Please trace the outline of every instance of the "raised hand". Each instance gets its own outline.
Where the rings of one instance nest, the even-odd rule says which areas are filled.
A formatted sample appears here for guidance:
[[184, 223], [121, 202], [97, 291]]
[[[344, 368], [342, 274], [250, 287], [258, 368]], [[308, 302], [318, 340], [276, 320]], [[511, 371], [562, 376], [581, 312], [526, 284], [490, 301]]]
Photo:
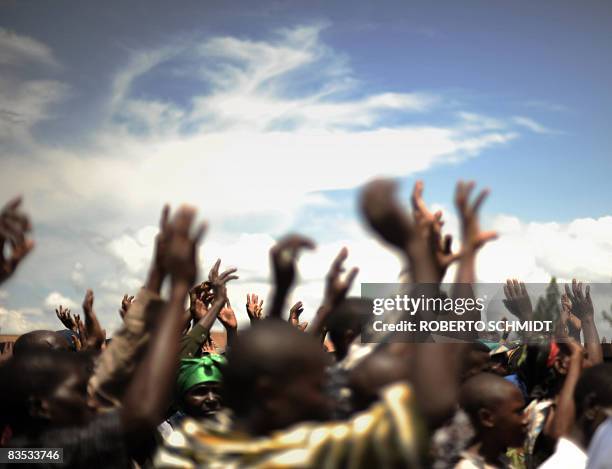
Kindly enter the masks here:
[[590, 287], [588, 284], [583, 292], [583, 286], [582, 282], [578, 282], [573, 278], [571, 290], [568, 285], [565, 285], [565, 292], [571, 303], [571, 313], [573, 314], [583, 321], [586, 317], [593, 318], [594, 316], [594, 309], [590, 293]]
[[221, 323], [222, 323], [226, 330], [236, 330], [238, 325], [236, 317], [233, 309], [232, 308], [229, 300], [227, 300], [225, 307], [220, 310], [218, 318]]
[[77, 334], [79, 333], [78, 327], [75, 318], [73, 318], [71, 314], [70, 309], [64, 308], [61, 304], [55, 311], [56, 315], [62, 324], [68, 329], [72, 331]]
[[572, 305], [568, 295], [564, 293], [561, 296], [561, 302], [560, 319], [565, 322], [570, 318]]
[[249, 317], [251, 323], [263, 319], [263, 304], [264, 300], [259, 300], [258, 295], [254, 294], [247, 294], [246, 299], [246, 310]]
[[431, 224], [432, 245], [439, 275], [439, 281], [443, 279], [449, 266], [460, 257], [460, 253], [452, 253], [452, 234], [442, 235], [442, 227], [444, 223], [442, 219], [442, 212], [438, 211], [434, 213], [430, 212], [423, 199], [423, 190], [424, 186], [422, 181], [416, 181], [413, 190], [411, 200], [414, 218], [421, 223]]
[[293, 325], [299, 329], [303, 331], [307, 328], [309, 322], [300, 322], [299, 319], [304, 310], [302, 301], [299, 301], [293, 305], [290, 310], [289, 317], [289, 322]]
[[[209, 275], [208, 282], [210, 283], [212, 290], [214, 294], [214, 300], [221, 297], [225, 295], [225, 287], [227, 282], [240, 278], [236, 275], [232, 275], [238, 270], [235, 268], [230, 268], [219, 274], [219, 268], [221, 263], [221, 259], [218, 259], [211, 269]], [[218, 295], [216, 291], [221, 291], [224, 295]]]
[[474, 202], [470, 204], [470, 196], [475, 186], [474, 182], [465, 183], [461, 181], [456, 185], [455, 202], [461, 223], [462, 247], [462, 255], [474, 253], [479, 249], [487, 242], [497, 238], [497, 233], [494, 231], [481, 232], [478, 219], [478, 211], [489, 193], [487, 189], [481, 191], [477, 196]]
[[94, 298], [93, 290], [87, 289], [85, 297], [82, 306], [85, 319], [85, 323], [86, 339], [83, 345], [86, 349], [92, 349], [97, 350], [102, 349], [106, 339], [106, 332], [101, 327], [93, 308]]
[[411, 237], [412, 223], [408, 215], [398, 202], [396, 196], [397, 186], [395, 182], [387, 179], [378, 179], [367, 184], [364, 189], [361, 196], [361, 208], [366, 220], [374, 231], [384, 240], [388, 243], [402, 250], [404, 250], [408, 241]]
[[[416, 187], [413, 197], [413, 206], [415, 213], [411, 214], [402, 207], [396, 196], [397, 186], [394, 181], [383, 179], [378, 179], [366, 185], [361, 196], [361, 206], [362, 212], [368, 224], [383, 240], [402, 251], [409, 265], [410, 276], [413, 282], [431, 284], [440, 282], [441, 268], [438, 254], [440, 250], [440, 240], [435, 237], [433, 224], [436, 220], [440, 221], [438, 215], [431, 216], [422, 203], [420, 192], [422, 188]], [[449, 245], [445, 250], [445, 254], [449, 253]]]
[[144, 287], [148, 290], [158, 294], [160, 293], [163, 280], [167, 274], [164, 264], [164, 258], [166, 250], [166, 246], [170, 236], [169, 223], [168, 224], [169, 211], [169, 207], [167, 204], [163, 207], [160, 219], [159, 226], [160, 229], [155, 239], [153, 256], [146, 282]]
[[122, 319], [124, 319], [130, 308], [134, 299], [134, 296], [129, 296], [125, 293], [124, 295], [121, 302], [121, 306], [119, 310], [119, 313]]
[[568, 324], [572, 326], [574, 330], [570, 329], [570, 334], [579, 339], [581, 329], [583, 336], [586, 349], [588, 353], [588, 361], [591, 366], [603, 362], [603, 353], [596, 324], [594, 317], [594, 308], [590, 292], [590, 285], [586, 286], [583, 294], [583, 287], [582, 283], [573, 278], [571, 292], [569, 286], [565, 284], [565, 292], [571, 302], [571, 312]]
[[351, 269], [343, 280], [340, 275], [345, 271], [343, 264], [348, 255], [348, 249], [343, 247], [332, 263], [326, 278], [324, 297], [323, 301], [316, 314], [309, 332], [316, 336], [319, 336], [323, 343], [326, 333], [326, 323], [328, 318], [345, 298], [358, 272], [357, 266]]
[[[34, 247], [34, 243], [31, 239], [27, 239], [26, 234], [31, 231], [31, 225], [27, 216], [18, 210], [22, 200], [21, 197], [16, 197], [7, 203], [0, 213], [0, 284], [7, 279], [13, 274], [20, 263]], [[5, 255], [8, 251], [8, 257]]]
[[345, 298], [353, 282], [359, 271], [357, 267], [352, 268], [343, 280], [340, 275], [345, 271], [343, 264], [348, 256], [348, 249], [344, 246], [338, 254], [332, 263], [329, 271], [326, 277], [326, 280], [323, 304], [331, 309], [337, 307]]
[[296, 263], [298, 255], [302, 249], [314, 249], [315, 245], [313, 241], [301, 235], [288, 235], [277, 243], [270, 251], [270, 255], [275, 284], [276, 288], [283, 291], [287, 291], [294, 283], [296, 272]]
[[531, 319], [533, 315], [533, 309], [532, 304], [524, 283], [514, 279], [515, 280], [508, 279], [503, 288], [504, 290], [505, 298], [503, 302], [508, 311], [522, 321], [526, 321]]
[[166, 222], [162, 224], [162, 229], [159, 238], [163, 239], [161, 261], [163, 271], [167, 272], [171, 277], [172, 285], [187, 285], [187, 290], [194, 284], [197, 273], [197, 257], [196, 252], [197, 246], [206, 229], [204, 224], [199, 225], [192, 237], [190, 232], [196, 213], [195, 209], [186, 205], [182, 205], [178, 210], [171, 222], [167, 222], [167, 213], [166, 216]]
[[196, 298], [190, 307], [191, 317], [196, 323], [202, 319], [208, 314], [209, 310], [208, 306], [201, 300]]
[[190, 303], [189, 310], [192, 320], [197, 323], [201, 319], [207, 314], [212, 298], [213, 292], [211, 283], [206, 281], [192, 287], [189, 292]]
[[217, 353], [217, 349], [216, 344], [212, 338], [213, 337], [209, 337], [202, 345], [201, 350], [202, 354], [206, 353], [210, 354], [214, 354]]

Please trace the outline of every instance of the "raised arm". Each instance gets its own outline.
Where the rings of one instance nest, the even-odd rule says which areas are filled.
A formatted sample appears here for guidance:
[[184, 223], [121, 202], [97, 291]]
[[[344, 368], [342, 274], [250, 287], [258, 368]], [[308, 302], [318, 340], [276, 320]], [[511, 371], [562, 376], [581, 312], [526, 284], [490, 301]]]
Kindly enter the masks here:
[[477, 196], [473, 203], [470, 202], [470, 196], [475, 186], [474, 182], [465, 183], [461, 181], [457, 184], [455, 196], [455, 203], [460, 219], [462, 243], [460, 258], [455, 281], [456, 284], [473, 284], [476, 280], [475, 263], [478, 250], [484, 246], [487, 242], [497, 238], [497, 233], [493, 231], [482, 232], [480, 228], [479, 217], [479, 210], [489, 193], [487, 189], [481, 191]]
[[439, 254], [440, 240], [436, 238], [433, 225], [441, 217], [437, 214], [430, 216], [429, 212], [425, 210], [421, 198], [422, 186], [416, 186], [413, 195], [413, 215], [406, 211], [396, 198], [397, 186], [392, 180], [380, 179], [372, 182], [365, 186], [361, 196], [361, 209], [366, 221], [377, 235], [393, 247], [400, 251], [409, 267], [410, 277], [414, 283], [437, 285], [441, 280], [441, 276], [449, 265], [441, 266]]
[[579, 283], [573, 278], [571, 292], [569, 287], [565, 284], [565, 294], [569, 297], [571, 304], [571, 313], [577, 317], [581, 322], [582, 330], [590, 364], [593, 365], [603, 362], [603, 353], [599, 337], [594, 318], [594, 308], [590, 293], [590, 287], [588, 284], [583, 292], [583, 286], [581, 282]]
[[326, 324], [329, 317], [342, 302], [346, 297], [355, 278], [359, 271], [357, 267], [352, 268], [344, 279], [340, 277], [344, 269], [343, 264], [348, 256], [348, 249], [344, 246], [334, 260], [326, 277], [325, 289], [323, 301], [316, 314], [311, 326], [308, 331], [312, 334], [320, 337], [321, 341], [324, 341], [326, 333]]
[[16, 197], [7, 203], [0, 213], [0, 284], [7, 280], [14, 273], [18, 266], [33, 248], [34, 242], [26, 237], [31, 230], [31, 225], [28, 217], [18, 209], [22, 201], [21, 197]]
[[505, 296], [503, 303], [507, 310], [521, 321], [530, 321], [533, 317], [533, 310], [532, 303], [525, 285], [523, 282], [519, 282], [517, 279], [511, 280], [509, 278], [503, 288]]
[[201, 290], [201, 294], [197, 293], [193, 296], [193, 289], [191, 290], [192, 312], [195, 324], [191, 331], [181, 338], [181, 358], [193, 357], [210, 335], [210, 330], [222, 311], [228, 300], [227, 296], [226, 283], [239, 277], [234, 275], [236, 268], [230, 268], [219, 274], [219, 269], [221, 261], [219, 258], [210, 271], [206, 287]]
[[550, 416], [544, 426], [543, 433], [549, 437], [556, 440], [569, 432], [574, 422], [575, 416], [574, 391], [582, 370], [583, 358], [583, 348], [578, 342], [571, 338], [567, 338], [566, 342], [560, 343], [560, 347], [567, 347], [569, 350], [569, 364], [567, 373], [561, 389], [559, 393], [556, 397], [556, 405], [554, 411]]
[[82, 307], [83, 309], [85, 319], [86, 339], [84, 343], [82, 344], [85, 349], [96, 350], [100, 350], [103, 346], [106, 339], [106, 331], [102, 329], [95, 312], [93, 308], [94, 298], [93, 290], [89, 289], [86, 293]]
[[281, 318], [285, 307], [286, 299], [294, 283], [297, 271], [296, 265], [298, 255], [302, 249], [314, 249], [315, 245], [313, 241], [301, 235], [293, 234], [285, 237], [278, 242], [270, 251], [270, 257], [274, 280], [274, 284], [271, 294], [272, 298], [267, 316], [271, 318]]
[[164, 271], [170, 275], [171, 281], [170, 299], [158, 323], [151, 333], [151, 339], [145, 355], [138, 365], [134, 376], [127, 389], [121, 410], [122, 423], [128, 443], [136, 443], [147, 437], [163, 419], [171, 399], [178, 366], [179, 341], [183, 326], [184, 303], [187, 297], [190, 286], [194, 284], [197, 273], [196, 251], [198, 243], [204, 231], [203, 224], [197, 229], [195, 235], [191, 236], [190, 232], [195, 216], [195, 209], [182, 205], [171, 223], [167, 223], [163, 229], [166, 242], [159, 255], [163, 263]]

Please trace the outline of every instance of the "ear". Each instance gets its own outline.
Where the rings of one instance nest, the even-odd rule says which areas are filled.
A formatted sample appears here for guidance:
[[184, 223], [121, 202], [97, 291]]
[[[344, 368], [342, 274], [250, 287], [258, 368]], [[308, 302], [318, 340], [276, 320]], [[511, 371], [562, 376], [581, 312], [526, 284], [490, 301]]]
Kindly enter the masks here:
[[27, 407], [28, 413], [33, 419], [42, 420], [46, 420], [50, 419], [50, 414], [48, 402], [46, 399], [41, 399], [34, 396], [30, 396], [27, 401]]
[[484, 408], [480, 408], [478, 411], [478, 416], [481, 426], [487, 428], [491, 428], [495, 426], [495, 419], [492, 413], [489, 409]]

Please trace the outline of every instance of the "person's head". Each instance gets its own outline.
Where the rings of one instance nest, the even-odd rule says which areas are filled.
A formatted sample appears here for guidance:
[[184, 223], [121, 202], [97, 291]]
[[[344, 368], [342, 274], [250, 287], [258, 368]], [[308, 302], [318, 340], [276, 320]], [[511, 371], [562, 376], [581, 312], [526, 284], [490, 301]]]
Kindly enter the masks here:
[[529, 344], [526, 351], [525, 359], [519, 366], [518, 373], [521, 378], [526, 384], [528, 393], [531, 398], [538, 399], [554, 396], [557, 393], [565, 378], [569, 369], [570, 363], [571, 350], [567, 344], [553, 341], [543, 338], [543, 340]]
[[576, 409], [576, 424], [581, 428], [586, 439], [585, 443], [588, 446], [593, 435], [601, 423], [608, 417], [612, 416], [612, 364], [608, 363], [603, 363], [594, 366], [583, 371], [574, 391], [574, 398]]
[[41, 349], [58, 350], [71, 350], [71, 344], [66, 335], [65, 334], [47, 330], [38, 330], [26, 333], [17, 338], [14, 345], [13, 354], [18, 355], [33, 350]]
[[519, 389], [513, 384], [499, 376], [489, 373], [481, 373], [470, 378], [462, 384], [460, 395], [460, 405], [469, 416], [477, 434], [477, 438], [482, 441], [486, 440], [501, 450], [505, 448], [522, 446], [525, 436], [528, 415], [524, 413], [525, 402]]
[[469, 344], [465, 357], [462, 363], [461, 376], [462, 381], [469, 379], [469, 378], [478, 374], [489, 370], [491, 366], [490, 354], [490, 350], [486, 345], [478, 341]]
[[14, 355], [10, 362], [1, 368], [0, 389], [2, 412], [16, 430], [31, 431], [56, 426], [66, 426], [86, 423], [93, 414], [93, 410], [87, 403], [87, 383], [93, 367], [91, 356], [85, 353], [77, 353], [61, 350], [50, 350], [40, 353], [41, 349], [35, 349]]
[[326, 324], [330, 339], [333, 344], [336, 356], [340, 360], [346, 356], [350, 345], [361, 333], [363, 325], [367, 318], [371, 316], [373, 304], [371, 299], [363, 298], [349, 297], [344, 300], [329, 317]]
[[351, 390], [353, 410], [358, 411], [364, 410], [378, 400], [380, 391], [386, 386], [399, 381], [408, 381], [410, 376], [410, 348], [413, 344], [392, 344], [386, 346], [363, 359], [349, 374], [349, 386]]
[[199, 358], [181, 359], [177, 380], [177, 388], [178, 404], [181, 410], [193, 418], [209, 418], [221, 409], [222, 405], [221, 391], [222, 373], [222, 368], [226, 362], [223, 356], [216, 354], [208, 354]]
[[224, 370], [222, 393], [225, 403], [252, 433], [263, 434], [286, 427], [304, 420], [325, 420], [331, 412], [331, 402], [325, 393], [326, 376], [325, 369], [330, 360], [317, 339], [313, 336], [305, 333], [284, 321], [271, 319], [257, 322], [250, 328], [239, 335], [227, 355], [228, 362]]

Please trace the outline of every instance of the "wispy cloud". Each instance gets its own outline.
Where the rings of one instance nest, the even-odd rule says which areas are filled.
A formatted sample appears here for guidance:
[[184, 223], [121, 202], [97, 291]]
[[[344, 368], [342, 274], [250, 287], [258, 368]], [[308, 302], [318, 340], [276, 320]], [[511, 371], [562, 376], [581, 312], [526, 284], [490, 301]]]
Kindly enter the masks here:
[[59, 68], [60, 66], [53, 53], [49, 47], [39, 41], [27, 36], [20, 35], [4, 28], [0, 28], [0, 64], [5, 65], [19, 66], [28, 63], [42, 64], [53, 67]]
[[534, 120], [534, 119], [522, 116], [514, 116], [513, 121], [518, 125], [524, 127], [532, 131], [539, 134], [557, 134], [561, 132], [559, 132], [548, 128]]
[[69, 88], [66, 84], [55, 80], [42, 78], [32, 79], [27, 75], [24, 66], [33, 67], [39, 71], [41, 77], [58, 70], [60, 66], [50, 48], [44, 44], [30, 37], [25, 36], [0, 28], [0, 64], [2, 68], [2, 75], [0, 79], [0, 143], [7, 145], [34, 145], [31, 134], [32, 128], [41, 121], [50, 117], [49, 107], [65, 97]]
[[[25, 152], [2, 153], [7, 171], [3, 171], [0, 195], [4, 200], [16, 193], [23, 193], [36, 223], [53, 230], [68, 223], [76, 229], [63, 242], [68, 253], [75, 244], [90, 248], [67, 261], [65, 286], [41, 286], [42, 291], [53, 291], [44, 301], [45, 307], [78, 303], [60, 293], [99, 280], [95, 302], [109, 309], [100, 318], [115, 324], [119, 295], [133, 293], [142, 283], [151, 252], [157, 217], [163, 202], [197, 204], [212, 226], [201, 254], [206, 267], [218, 257], [243, 269], [243, 280], [232, 288], [231, 297], [239, 305], [247, 292], [267, 293], [267, 252], [276, 235], [294, 224], [297, 211], [305, 206], [329, 206], [329, 200], [319, 194], [325, 190], [354, 189], [375, 175], [405, 176], [426, 170], [434, 165], [465, 160], [518, 138], [526, 127], [505, 117], [492, 118], [468, 109], [459, 115], [450, 115], [450, 124], [433, 124], [432, 112], [444, 112], [445, 95], [415, 90], [372, 90], [351, 70], [349, 58], [327, 46], [321, 39], [322, 24], [280, 30], [261, 40], [225, 36], [172, 44], [134, 53], [128, 63], [114, 75], [112, 88], [101, 108], [104, 124], [95, 130], [92, 146], [75, 149], [38, 145]], [[363, 268], [360, 279], [395, 281], [400, 265], [388, 251], [372, 254], [380, 246], [355, 225], [353, 230], [321, 245], [316, 253], [304, 258], [303, 274], [306, 281], [295, 293], [313, 312], [322, 290], [321, 280], [333, 256], [345, 243], [351, 250], [351, 262]], [[38, 94], [37, 107], [22, 96], [11, 110], [30, 109], [32, 117], [14, 128], [25, 129], [29, 138], [32, 126], [49, 115], [49, 106], [60, 99], [68, 84], [53, 82], [57, 91]], [[171, 75], [174, 94], [160, 91], [146, 84], [163, 82]], [[94, 260], [112, 258], [114, 265]], [[93, 274], [86, 259], [100, 271]], [[62, 260], [48, 269], [58, 269]], [[338, 222], [327, 230], [337, 230]]]

